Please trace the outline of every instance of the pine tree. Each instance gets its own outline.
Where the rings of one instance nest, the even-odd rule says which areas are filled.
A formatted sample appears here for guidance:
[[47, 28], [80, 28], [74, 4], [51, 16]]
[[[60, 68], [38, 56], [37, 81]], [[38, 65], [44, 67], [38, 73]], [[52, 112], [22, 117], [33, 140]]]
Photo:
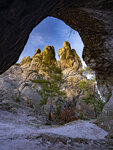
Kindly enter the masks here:
[[93, 75], [91, 79], [83, 80], [80, 81], [78, 85], [78, 87], [83, 94], [86, 95], [81, 99], [87, 104], [91, 104], [93, 106], [94, 112], [94, 117], [97, 117], [97, 114], [101, 112], [105, 104], [105, 102], [101, 99], [97, 89], [96, 86], [97, 85], [96, 82], [94, 74], [94, 71], [88, 67], [87, 66], [84, 70], [85, 74], [88, 75], [86, 74], [91, 75]]
[[62, 83], [64, 83], [64, 81], [62, 77], [63, 75], [61, 69], [62, 68], [57, 67], [56, 63], [54, 62], [48, 63], [43, 62], [42, 64], [43, 76], [42, 74], [43, 78], [43, 79], [30, 80], [33, 82], [41, 84], [42, 89], [39, 92], [39, 93], [42, 97], [43, 99], [40, 104], [42, 106], [46, 104], [48, 102], [50, 103], [49, 118], [50, 121], [51, 119], [52, 109], [53, 105], [53, 101], [57, 96], [58, 98], [58, 99], [63, 101], [66, 97], [66, 93], [65, 92], [60, 89], [62, 88], [60, 88]]

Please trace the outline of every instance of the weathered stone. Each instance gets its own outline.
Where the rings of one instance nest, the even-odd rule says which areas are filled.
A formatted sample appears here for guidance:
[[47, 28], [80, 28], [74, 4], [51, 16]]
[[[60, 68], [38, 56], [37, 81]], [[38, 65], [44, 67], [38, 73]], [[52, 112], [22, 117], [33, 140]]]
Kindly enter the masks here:
[[83, 95], [84, 97], [83, 93], [81, 93], [78, 87], [79, 82], [82, 80], [87, 80], [87, 78], [86, 77], [81, 75], [76, 71], [72, 69], [68, 68], [66, 69], [64, 69], [62, 73], [63, 73], [63, 77], [65, 80], [64, 84], [62, 84], [62, 89], [65, 90], [67, 98], [66, 99], [67, 102], [71, 104], [71, 108], [73, 106], [75, 109], [76, 113], [82, 113], [83, 115], [84, 116], [88, 116], [86, 117], [93, 118], [94, 116], [94, 111], [92, 106], [86, 104], [82, 99]]
[[32, 57], [32, 59], [38, 56], [40, 56], [39, 53], [40, 55], [41, 51], [39, 48], [35, 50], [35, 53]]
[[38, 47], [38, 50], [37, 48], [34, 55], [41, 53], [41, 51]]
[[69, 42], [65, 41], [63, 44], [63, 48], [59, 49], [58, 54], [60, 58], [60, 61], [62, 69], [70, 68], [75, 70], [76, 71], [81, 69], [82, 68], [82, 64], [80, 59], [75, 50], [73, 49], [71, 49], [70, 44]]
[[14, 103], [19, 102], [25, 103], [28, 99], [28, 103], [34, 106], [35, 110], [39, 112], [40, 112], [40, 105], [41, 97], [37, 92], [40, 87], [36, 86], [36, 89], [34, 84], [31, 84], [30, 79], [35, 79], [39, 78], [39, 74], [35, 71], [31, 70], [29, 70], [29, 67], [28, 67], [24, 69], [23, 66], [27, 66], [25, 65], [29, 63], [27, 62], [20, 66], [19, 64], [18, 66], [16, 65], [13, 66], [3, 74], [1, 75], [0, 76], [0, 101], [6, 105], [12, 103], [14, 106]]
[[46, 46], [42, 52], [41, 54], [42, 56], [42, 62], [45, 63], [51, 63], [56, 61], [55, 56], [55, 51], [53, 46]]
[[[5, 94], [8, 98], [8, 96], [16, 93], [15, 89], [12, 88], [16, 88], [19, 95], [17, 96], [12, 96], [12, 100], [16, 99], [22, 99], [23, 103], [28, 106], [34, 106], [35, 110], [39, 111], [40, 113], [40, 103], [42, 99], [40, 95], [39, 96], [38, 91], [42, 88], [40, 84], [38, 83], [31, 82], [31, 80], [42, 79], [42, 78], [41, 74], [46, 75], [42, 77], [46, 78], [48, 75], [47, 73], [43, 71], [43, 63], [50, 63], [50, 65], [53, 61], [55, 64], [59, 66], [59, 63], [61, 66], [60, 60], [58, 65], [58, 63], [55, 58], [55, 54], [54, 47], [52, 46], [46, 46], [42, 52], [35, 55], [34, 54], [31, 61], [30, 57], [26, 57], [22, 60], [20, 65], [11, 67], [7, 72], [0, 76], [3, 81], [7, 78], [8, 81], [10, 77], [10, 85], [9, 82], [2, 82], [4, 83], [0, 86], [4, 85], [4, 89], [2, 88], [4, 91], [1, 91], [1, 94], [4, 95], [4, 92], [6, 90], [11, 89], [11, 91], [9, 90], [9, 94], [7, 93]], [[92, 111], [94, 110], [89, 110], [89, 106], [88, 106], [80, 99], [81, 93], [78, 87], [79, 81], [83, 80], [87, 80], [85, 76], [80, 75], [74, 67], [74, 69], [69, 66], [65, 67], [67, 68], [63, 68], [63, 79], [65, 80], [64, 84], [62, 84], [60, 88], [66, 92], [66, 97], [67, 95], [66, 101], [61, 103], [60, 105], [61, 109], [64, 108], [64, 103], [70, 105], [76, 110], [76, 113], [83, 112], [84, 117], [85, 116], [87, 111]], [[53, 108], [53, 112], [56, 112], [57, 108], [56, 103], [59, 100], [57, 95], [52, 102]], [[50, 101], [48, 101], [44, 108], [45, 113], [48, 114], [48, 113], [50, 109]], [[68, 42], [64, 42], [63, 47], [64, 48], [68, 50], [70, 55], [71, 48], [70, 50], [70, 45]], [[70, 58], [71, 57], [67, 54], [68, 58]], [[74, 61], [76, 57], [74, 55]], [[13, 86], [11, 85], [15, 85], [15, 87]], [[94, 117], [92, 116], [91, 116], [89, 117]], [[64, 60], [66, 59], [65, 57]], [[17, 73], [16, 71], [17, 68]], [[19, 74], [19, 79], [18, 77]]]
[[[34, 70], [38, 72], [39, 73], [40, 72], [42, 68], [42, 64], [45, 63], [49, 63], [56, 62], [55, 55], [55, 51], [53, 46], [45, 46], [44, 50], [41, 52], [37, 53], [37, 49], [36, 51], [32, 58], [31, 65], [30, 63], [30, 68], [28, 69], [33, 70]], [[39, 52], [39, 49], [38, 50]]]
[[32, 88], [29, 84], [28, 86], [26, 86], [22, 89], [21, 94], [22, 98], [24, 99], [26, 103], [29, 103], [33, 105], [35, 109], [35, 110], [39, 112], [40, 106], [40, 102], [42, 99], [40, 95], [39, 95], [37, 90]]
[[26, 57], [25, 57], [21, 60], [20, 65], [23, 65], [27, 63], [27, 64], [31, 62], [31, 58], [28, 56]]

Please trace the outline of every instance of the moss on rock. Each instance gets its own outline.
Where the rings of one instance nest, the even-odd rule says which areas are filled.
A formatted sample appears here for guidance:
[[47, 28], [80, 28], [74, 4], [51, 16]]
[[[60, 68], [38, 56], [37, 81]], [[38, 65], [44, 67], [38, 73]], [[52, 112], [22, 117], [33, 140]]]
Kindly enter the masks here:
[[20, 64], [21, 66], [25, 64], [26, 63], [30, 63], [31, 62], [31, 58], [28, 56], [26, 57], [25, 57], [21, 60]]
[[75, 50], [73, 49], [71, 49], [70, 44], [69, 42], [65, 41], [63, 44], [63, 48], [59, 49], [58, 54], [59, 55], [62, 68], [70, 68], [76, 70], [76, 71], [82, 68], [82, 64], [80, 59]]
[[55, 51], [53, 46], [46, 46], [42, 52], [41, 53], [42, 58], [42, 62], [47, 63], [55, 62], [56, 61], [55, 56]]

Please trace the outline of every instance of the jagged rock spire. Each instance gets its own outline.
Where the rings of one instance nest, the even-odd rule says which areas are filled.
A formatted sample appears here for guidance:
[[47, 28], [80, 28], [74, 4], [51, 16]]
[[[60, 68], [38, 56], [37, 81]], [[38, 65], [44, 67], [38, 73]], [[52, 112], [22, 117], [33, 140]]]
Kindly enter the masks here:
[[70, 43], [66, 41], [63, 43], [63, 48], [59, 49], [58, 54], [60, 58], [61, 65], [64, 69], [67, 68], [71, 68], [75, 70], [80, 70], [82, 68], [82, 64], [80, 59], [75, 50], [73, 49], [71, 49]]

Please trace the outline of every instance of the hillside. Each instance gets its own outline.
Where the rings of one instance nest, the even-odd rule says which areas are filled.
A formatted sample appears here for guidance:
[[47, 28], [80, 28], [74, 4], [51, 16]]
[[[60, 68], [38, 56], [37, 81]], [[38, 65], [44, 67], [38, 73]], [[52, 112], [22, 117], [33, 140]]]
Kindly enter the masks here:
[[[82, 114], [82, 116], [85, 116], [89, 118], [93, 118], [93, 108], [89, 105], [85, 103], [82, 99], [83, 94], [78, 87], [79, 82], [82, 80], [88, 81], [86, 77], [80, 74], [80, 72], [82, 68], [82, 64], [80, 59], [75, 50], [71, 48], [70, 44], [68, 42], [64, 42], [63, 44], [63, 48], [61, 48], [58, 52], [59, 58], [60, 56], [60, 61], [57, 61], [55, 57], [55, 51], [53, 46], [46, 46], [42, 52], [41, 52], [40, 48], [36, 50], [34, 55], [31, 58], [28, 56], [22, 59], [20, 64], [16, 64], [10, 68], [10, 69], [0, 76], [0, 97], [2, 105], [7, 105], [7, 103], [10, 105], [14, 103], [16, 103], [24, 105], [25, 107], [29, 107], [34, 109], [34, 110], [40, 114], [44, 111], [44, 113], [48, 114], [50, 105], [49, 101], [43, 106], [43, 111], [41, 105], [40, 104], [42, 100], [42, 98], [39, 94], [39, 90], [43, 89], [42, 88], [40, 83], [36, 83], [31, 81], [34, 80], [41, 80], [47, 76], [47, 71], [46, 74], [43, 70], [43, 65], [41, 64], [48, 62], [50, 66], [53, 62], [54, 62], [57, 67], [61, 68], [62, 74], [62, 79], [66, 81], [65, 82], [61, 84], [60, 89], [66, 93], [66, 98], [64, 103], [62, 104], [59, 104], [61, 108], [64, 108], [64, 104], [65, 102], [68, 108], [69, 107], [73, 109], [74, 113], [78, 116]], [[58, 96], [55, 101], [54, 99], [53, 102], [53, 114], [56, 110], [56, 101], [58, 101]], [[44, 74], [44, 75], [42, 78], [42, 74]]]

